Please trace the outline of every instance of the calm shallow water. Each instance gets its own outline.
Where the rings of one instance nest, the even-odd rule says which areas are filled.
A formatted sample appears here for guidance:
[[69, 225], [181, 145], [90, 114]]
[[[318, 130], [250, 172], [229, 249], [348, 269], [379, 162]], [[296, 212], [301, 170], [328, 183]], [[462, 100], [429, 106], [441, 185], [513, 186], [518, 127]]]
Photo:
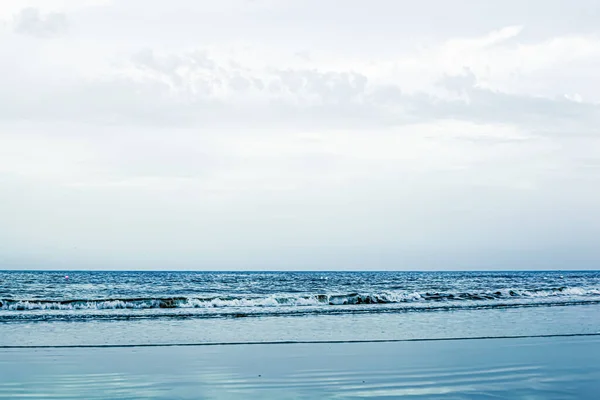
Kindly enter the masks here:
[[136, 399], [141, 398], [164, 399], [311, 399], [315, 398], [348, 399], [372, 398], [461, 399], [596, 399], [600, 389], [600, 340], [596, 338], [500, 339], [396, 343], [264, 345], [86, 349], [0, 349], [0, 398], [91, 399]]

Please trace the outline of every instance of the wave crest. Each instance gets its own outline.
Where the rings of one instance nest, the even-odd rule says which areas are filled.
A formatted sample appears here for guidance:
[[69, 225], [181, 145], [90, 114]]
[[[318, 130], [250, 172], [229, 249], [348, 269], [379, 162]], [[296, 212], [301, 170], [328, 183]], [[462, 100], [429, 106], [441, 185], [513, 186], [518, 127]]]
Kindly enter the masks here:
[[426, 303], [446, 302], [450, 303], [508, 301], [512, 299], [531, 300], [557, 297], [575, 300], [600, 296], [600, 288], [564, 287], [554, 288], [522, 289], [502, 289], [474, 292], [414, 292], [392, 291], [376, 293], [314, 294], [288, 295], [277, 295], [246, 297], [218, 296], [214, 297], [197, 297], [86, 299], [72, 300], [34, 300], [0, 299], [0, 310], [11, 311], [44, 310], [107, 310], [130, 309], [212, 308], [282, 307], [337, 306], [406, 303]]

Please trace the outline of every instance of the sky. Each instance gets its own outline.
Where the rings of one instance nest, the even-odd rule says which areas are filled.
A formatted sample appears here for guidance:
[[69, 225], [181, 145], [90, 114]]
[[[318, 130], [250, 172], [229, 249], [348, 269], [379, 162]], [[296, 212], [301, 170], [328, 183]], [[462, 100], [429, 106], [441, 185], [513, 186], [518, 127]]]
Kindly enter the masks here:
[[1, 0], [0, 9], [0, 269], [317, 270], [596, 269], [600, 267], [600, 31], [600, 3], [596, 0], [489, 0], [348, 0], [343, 2], [330, 0]]

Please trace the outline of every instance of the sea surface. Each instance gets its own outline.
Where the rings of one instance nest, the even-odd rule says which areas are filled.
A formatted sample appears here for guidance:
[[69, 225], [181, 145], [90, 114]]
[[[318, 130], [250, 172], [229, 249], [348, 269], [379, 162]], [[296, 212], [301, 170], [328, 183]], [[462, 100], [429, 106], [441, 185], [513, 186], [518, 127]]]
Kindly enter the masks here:
[[36, 398], [55, 399], [201, 399], [314, 399], [407, 398], [422, 399], [596, 399], [600, 389], [600, 272], [153, 272], [12, 272], [0, 272], [0, 399]]
[[114, 272], [64, 271], [60, 272], [0, 271], [0, 346], [195, 343], [222, 343], [290, 341], [352, 341], [574, 334], [600, 333], [600, 271], [506, 272]]

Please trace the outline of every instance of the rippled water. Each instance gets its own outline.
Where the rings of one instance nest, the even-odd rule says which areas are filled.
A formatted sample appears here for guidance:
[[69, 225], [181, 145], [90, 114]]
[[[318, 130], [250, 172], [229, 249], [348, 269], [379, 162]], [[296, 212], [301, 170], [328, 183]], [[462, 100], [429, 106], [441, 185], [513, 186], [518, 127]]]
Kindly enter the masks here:
[[0, 353], [0, 398], [91, 399], [319, 399], [401, 398], [422, 399], [597, 399], [600, 388], [600, 370], [597, 363], [600, 345], [597, 337], [579, 338], [474, 340], [404, 343], [324, 344], [167, 347], [119, 349], [65, 349], [5, 350]]
[[298, 272], [240, 273], [180, 272], [0, 272], [0, 321], [105, 320], [157, 318], [204, 318], [310, 314], [385, 313], [420, 311], [451, 311], [457, 309], [479, 309], [525, 307], [544, 307], [600, 303], [600, 273], [595, 272]]

